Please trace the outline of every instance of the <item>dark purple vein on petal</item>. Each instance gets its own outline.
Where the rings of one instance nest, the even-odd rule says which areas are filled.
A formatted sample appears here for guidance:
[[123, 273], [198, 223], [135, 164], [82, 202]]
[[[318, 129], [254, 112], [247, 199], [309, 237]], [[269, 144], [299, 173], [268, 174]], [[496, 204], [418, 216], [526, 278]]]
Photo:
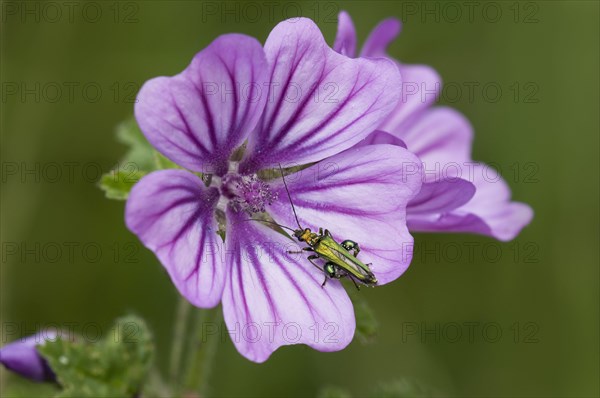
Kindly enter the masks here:
[[[172, 91], [169, 90], [170, 96], [171, 94], [172, 101], [179, 117], [182, 121], [184, 125], [183, 133], [190, 139], [196, 148], [205, 154], [209, 154], [208, 150], [198, 139], [194, 133], [194, 131], [189, 125], [187, 120], [182, 113], [181, 110], [176, 102], [174, 97]], [[173, 125], [170, 122], [168, 123]], [[182, 129], [177, 129], [180, 130]]]
[[[284, 264], [274, 257], [276, 262], [280, 269], [291, 283], [294, 289], [298, 292], [302, 299], [306, 307], [309, 311], [313, 319], [317, 320], [317, 316], [313, 310], [313, 307], [304, 292], [300, 287], [293, 276], [289, 273]], [[317, 314], [319, 318], [323, 319], [323, 317], [319, 314]], [[301, 268], [303, 267], [298, 267]]]
[[227, 73], [230, 82], [232, 86], [233, 102], [231, 106], [230, 124], [229, 129], [227, 136], [229, 142], [235, 142], [236, 140], [239, 128], [239, 121], [237, 120], [238, 106], [238, 92], [234, 77], [236, 68], [237, 56], [234, 60], [233, 67], [233, 71], [230, 70], [229, 67], [219, 54], [216, 54], [216, 56], [219, 60]]
[[[241, 249], [239, 243], [236, 246], [236, 251], [234, 252], [236, 257], [234, 262], [237, 266], [237, 283], [239, 287], [240, 297], [243, 302], [245, 318], [246, 325], [250, 324], [251, 317], [250, 310], [246, 297], [245, 289], [242, 277], [242, 272]], [[233, 271], [230, 275], [230, 280], [232, 303], [236, 302], [233, 285]]]
[[174, 238], [164, 243], [157, 248], [157, 251], [168, 245], [172, 245], [169, 251], [171, 253], [174, 247], [173, 243], [179, 240], [198, 220], [201, 213], [201, 209], [197, 209], [194, 213], [179, 230], [176, 234]]
[[[349, 94], [345, 100], [336, 108], [334, 112], [321, 121], [322, 122], [313, 128], [300, 139], [293, 142], [288, 147], [292, 147], [296, 145], [301, 141], [307, 144], [310, 138], [317, 134], [325, 127], [333, 122], [333, 121], [346, 106], [351, 101], [373, 80], [368, 80], [361, 86], [357, 90], [357, 86], [360, 79], [360, 71], [357, 75]], [[347, 125], [326, 138], [329, 139], [338, 135], [358, 120], [364, 117], [364, 112]]]
[[[208, 228], [204, 227], [200, 229], [202, 230], [200, 240], [198, 247], [196, 251], [195, 260], [195, 265], [189, 275], [185, 277], [184, 281], [186, 282], [190, 279], [193, 274], [197, 273], [199, 274], [198, 269], [199, 271], [200, 264], [199, 264], [203, 253], [204, 251], [204, 245], [206, 241], [207, 233], [207, 229]], [[205, 219], [202, 221], [206, 221]]]
[[[204, 88], [199, 88], [194, 80], [190, 79], [197, 93], [201, 100], [202, 105], [204, 109], [207, 121], [210, 139], [213, 146], [213, 151], [216, 151], [218, 146], [215, 127], [210, 107], [209, 108], [208, 102]], [[202, 75], [199, 80], [203, 81]]]
[[[299, 58], [298, 55], [298, 46], [297, 44], [294, 50], [293, 63], [294, 63], [286, 81], [285, 85], [282, 86], [283, 89], [281, 95], [278, 99], [277, 103], [274, 109], [272, 110], [270, 119], [267, 125], [268, 127], [263, 126], [263, 132], [268, 131], [268, 144], [272, 143], [272, 132], [273, 125], [280, 112], [282, 108], [282, 102], [284, 101], [287, 90], [288, 89], [293, 77], [294, 77], [303, 58], [309, 50], [310, 46], [306, 46]], [[277, 65], [274, 65], [273, 72], [277, 67]], [[264, 133], [262, 136], [264, 137]]]
[[270, 294], [266, 281], [262, 268], [262, 265], [259, 260], [254, 251], [247, 251], [250, 256], [251, 263], [254, 265], [259, 281], [263, 288], [264, 293], [270, 308], [273, 318], [273, 322], [278, 322], [279, 313], [278, 312]]
[[168, 206], [166, 208], [162, 209], [158, 212], [152, 214], [147, 217], [152, 218], [157, 218], [153, 220], [152, 221], [150, 225], [154, 225], [158, 220], [158, 218], [159, 218], [175, 208], [185, 204], [196, 202], [197, 198], [191, 198], [187, 197], [187, 198], [178, 199], [178, 200], [173, 202]]
[[[181, 146], [177, 143], [176, 143], [166, 136], [166, 135], [162, 134], [162, 138], [167, 142], [190, 157], [194, 159], [198, 159], [198, 154], [190, 151], [190, 150]], [[166, 122], [172, 127], [179, 131], [181, 131], [180, 129], [169, 122]]]
[[319, 83], [323, 77], [323, 73], [325, 69], [325, 64], [323, 64], [323, 67], [319, 73], [319, 77], [316, 83], [311, 87], [311, 91], [303, 100], [299, 107], [297, 107], [295, 111], [288, 121], [284, 124], [271, 140], [271, 142], [279, 142], [288, 132], [296, 123], [302, 112], [307, 106], [316, 90], [319, 88]]

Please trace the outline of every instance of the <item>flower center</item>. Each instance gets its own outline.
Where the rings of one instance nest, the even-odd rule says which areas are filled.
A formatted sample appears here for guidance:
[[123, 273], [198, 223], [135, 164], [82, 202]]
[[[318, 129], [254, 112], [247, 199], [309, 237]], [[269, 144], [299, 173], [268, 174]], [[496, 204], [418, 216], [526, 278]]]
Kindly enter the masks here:
[[223, 177], [221, 188], [222, 195], [229, 199], [232, 206], [236, 211], [244, 211], [251, 215], [255, 213], [264, 212], [266, 205], [270, 205], [278, 199], [278, 194], [272, 191], [269, 185], [257, 177], [256, 174], [248, 175], [241, 175], [234, 173], [229, 173]]

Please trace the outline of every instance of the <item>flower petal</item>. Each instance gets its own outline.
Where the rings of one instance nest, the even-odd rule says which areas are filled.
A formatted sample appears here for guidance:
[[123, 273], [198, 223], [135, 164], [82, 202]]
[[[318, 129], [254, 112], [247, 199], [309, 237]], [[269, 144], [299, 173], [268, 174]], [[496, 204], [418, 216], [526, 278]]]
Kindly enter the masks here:
[[387, 18], [379, 23], [371, 32], [364, 43], [360, 56], [363, 57], [382, 57], [386, 55], [386, 50], [389, 44], [399, 35], [401, 28], [401, 22], [395, 18]]
[[403, 124], [421, 111], [426, 109], [436, 102], [441, 90], [441, 78], [437, 72], [429, 66], [423, 65], [411, 65], [397, 64], [402, 78], [402, 95], [395, 109], [389, 116], [387, 120], [379, 126], [380, 129], [391, 132], [403, 129]]
[[[424, 171], [429, 174], [437, 169], [441, 172], [446, 168], [456, 165], [462, 170], [464, 163], [470, 163], [471, 147], [473, 132], [470, 123], [462, 114], [450, 108], [442, 107], [436, 107], [420, 113], [408, 123], [403, 124], [387, 131], [397, 136], [405, 142], [409, 150], [417, 155], [424, 164]], [[441, 178], [438, 173], [433, 176], [437, 181]]]
[[191, 170], [222, 174], [227, 171], [226, 162], [235, 147], [240, 145], [256, 124], [267, 98], [262, 92], [266, 78], [266, 59], [260, 43], [252, 37], [238, 34], [227, 34], [219, 37], [205, 49], [196, 55], [189, 66], [181, 74], [171, 77], [159, 77], [146, 82], [139, 92], [135, 109], [135, 115], [141, 129], [153, 146], [174, 162]]
[[407, 147], [405, 143], [399, 138], [393, 135], [381, 130], [377, 130], [372, 133], [366, 138], [354, 146], [357, 147], [371, 145], [385, 144], [396, 145], [402, 147], [406, 149]]
[[179, 292], [193, 304], [199, 307], [209, 308], [218, 304], [223, 290], [225, 270], [223, 262], [222, 240], [217, 234], [217, 227], [214, 217], [214, 209], [219, 197], [218, 191], [214, 188], [206, 188], [201, 179], [191, 173], [181, 170], [164, 170], [151, 173], [143, 178], [133, 187], [126, 205], [126, 222], [129, 229], [136, 234], [146, 247], [153, 251], [166, 269]]
[[476, 189], [474, 185], [470, 182], [459, 178], [449, 178], [438, 181], [424, 183], [418, 195], [411, 200], [407, 208], [408, 215], [411, 216], [422, 214], [428, 214], [452, 211], [468, 202], [474, 196]]
[[474, 177], [472, 181], [476, 188], [476, 192], [472, 199], [464, 205], [455, 211], [459, 214], [469, 213], [475, 215], [484, 221], [489, 227], [490, 231], [489, 235], [503, 241], [508, 241], [514, 239], [524, 227], [530, 223], [533, 217], [533, 210], [526, 204], [518, 202], [511, 202], [511, 191], [508, 185], [495, 170], [484, 164], [481, 163], [474, 166]]
[[355, 320], [352, 304], [346, 292], [338, 281], [330, 281], [323, 287], [324, 274], [311, 264], [304, 255], [287, 254], [287, 250], [295, 250], [299, 248], [293, 240], [257, 222], [243, 222], [248, 216], [228, 209], [227, 251], [232, 270], [228, 273], [222, 301], [225, 321], [228, 328], [234, 344], [240, 353], [252, 361], [263, 362], [281, 345], [306, 344], [319, 351], [336, 351], [345, 348], [352, 340], [355, 329]]
[[311, 20], [302, 18], [282, 22], [273, 29], [265, 45], [265, 50], [270, 69], [270, 90], [265, 111], [256, 131], [250, 136], [246, 158], [242, 163], [241, 170], [247, 173], [285, 162], [304, 164], [320, 160], [349, 148], [372, 132], [394, 107], [399, 99], [401, 88], [400, 74], [393, 62], [385, 59], [351, 59], [341, 55], [328, 47], [320, 31]]
[[474, 196], [465, 204], [449, 212], [432, 212], [428, 215], [424, 214], [413, 214], [409, 207], [408, 214], [409, 229], [416, 231], [432, 231], [469, 232], [487, 235], [503, 241], [508, 241], [514, 239], [524, 227], [530, 223], [533, 217], [533, 210], [527, 205], [523, 203], [510, 201], [510, 189], [504, 180], [494, 171], [484, 164], [474, 164], [471, 179], [476, 189]]
[[[407, 268], [412, 257], [412, 238], [406, 226], [405, 212], [407, 204], [419, 191], [421, 184], [420, 162], [414, 155], [399, 146], [389, 145], [372, 145], [351, 149], [294, 174], [286, 177], [291, 197], [296, 208], [301, 225], [315, 230], [319, 228], [328, 229], [338, 243], [348, 238], [358, 243], [361, 249], [359, 259], [366, 264], [372, 263], [372, 270], [381, 284], [387, 283], [399, 277]], [[282, 182], [272, 184], [272, 189], [277, 191], [280, 199], [267, 209], [278, 223], [290, 226], [297, 226]]]
[[338, 28], [333, 48], [334, 50], [343, 55], [354, 58], [356, 54], [356, 47], [357, 41], [355, 28], [352, 20], [349, 14], [345, 11], [341, 11], [338, 15]]

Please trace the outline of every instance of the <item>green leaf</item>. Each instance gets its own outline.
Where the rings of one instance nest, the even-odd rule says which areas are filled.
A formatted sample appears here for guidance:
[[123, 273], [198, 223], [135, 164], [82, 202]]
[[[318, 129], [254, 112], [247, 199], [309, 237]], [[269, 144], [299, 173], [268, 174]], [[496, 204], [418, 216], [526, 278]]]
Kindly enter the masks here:
[[103, 175], [100, 180], [98, 185], [104, 191], [107, 199], [126, 200], [131, 189], [139, 180], [143, 176], [155, 170], [172, 169], [180, 168], [179, 166], [155, 150], [145, 137], [139, 128], [135, 119], [133, 117], [117, 125], [116, 131], [117, 140], [129, 147], [128, 151], [120, 162], [110, 172]]
[[122, 163], [132, 163], [136, 165], [138, 170], [150, 171], [155, 168], [155, 160], [154, 155], [155, 151], [151, 144], [147, 140], [139, 128], [135, 119], [132, 116], [131, 118], [119, 124], [116, 129], [117, 140], [130, 148], [122, 160]]
[[116, 130], [117, 140], [122, 143], [128, 146], [129, 150], [121, 161], [122, 164], [132, 164], [138, 170], [142, 172], [148, 172], [156, 170], [169, 169], [176, 169], [181, 167], [155, 150], [153, 146], [148, 141], [139, 128], [135, 119], [132, 117], [118, 125]]
[[356, 325], [356, 331], [355, 336], [364, 344], [373, 342], [376, 338], [379, 326], [373, 311], [362, 294], [353, 291], [350, 295], [355, 311]]
[[57, 396], [66, 398], [119, 397], [132, 397], [140, 392], [142, 384], [150, 368], [154, 350], [151, 336], [144, 322], [140, 318], [129, 316], [117, 320], [111, 333], [100, 342], [95, 344], [88, 344], [84, 342], [65, 340], [48, 341], [42, 346], [38, 346], [38, 351], [48, 362], [63, 389]]
[[126, 200], [131, 189], [146, 173], [140, 170], [136, 170], [134, 164], [131, 163], [124, 166], [132, 168], [129, 171], [122, 168], [110, 171], [102, 176], [99, 182], [99, 187], [104, 191], [107, 198], [119, 200]]

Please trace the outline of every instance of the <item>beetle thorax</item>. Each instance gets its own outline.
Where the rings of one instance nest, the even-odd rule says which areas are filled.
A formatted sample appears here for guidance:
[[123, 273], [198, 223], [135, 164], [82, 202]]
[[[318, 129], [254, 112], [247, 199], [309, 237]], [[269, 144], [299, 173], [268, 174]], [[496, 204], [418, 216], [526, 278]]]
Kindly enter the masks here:
[[316, 245], [318, 243], [319, 239], [319, 235], [315, 233], [312, 232], [309, 228], [305, 228], [301, 235], [299, 236], [299, 240], [303, 241], [312, 246]]

